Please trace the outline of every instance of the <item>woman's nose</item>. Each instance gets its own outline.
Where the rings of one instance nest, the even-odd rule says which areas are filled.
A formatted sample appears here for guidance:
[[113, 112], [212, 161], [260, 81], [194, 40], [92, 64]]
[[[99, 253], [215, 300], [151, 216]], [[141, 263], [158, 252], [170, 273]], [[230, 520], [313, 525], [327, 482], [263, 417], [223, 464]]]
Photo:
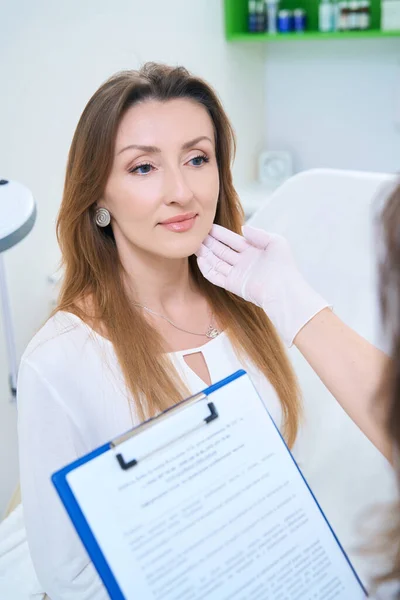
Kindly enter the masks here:
[[179, 168], [168, 171], [165, 191], [165, 202], [169, 204], [171, 203], [186, 204], [190, 202], [193, 198], [193, 192], [184, 174]]

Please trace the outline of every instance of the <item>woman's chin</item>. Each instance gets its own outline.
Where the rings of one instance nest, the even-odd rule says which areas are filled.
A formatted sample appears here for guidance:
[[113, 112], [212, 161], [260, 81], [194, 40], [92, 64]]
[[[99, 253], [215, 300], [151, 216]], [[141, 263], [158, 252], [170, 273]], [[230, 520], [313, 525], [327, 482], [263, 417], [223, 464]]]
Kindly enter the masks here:
[[206, 236], [201, 237], [197, 236], [180, 236], [175, 240], [168, 244], [165, 244], [164, 247], [159, 247], [155, 249], [158, 254], [162, 255], [166, 258], [176, 259], [189, 257], [197, 252]]
[[176, 259], [180, 259], [187, 258], [195, 254], [199, 250], [201, 242], [196, 245], [191, 244], [189, 245], [183, 245], [179, 248], [174, 249], [170, 249], [170, 251], [165, 253], [165, 258]]

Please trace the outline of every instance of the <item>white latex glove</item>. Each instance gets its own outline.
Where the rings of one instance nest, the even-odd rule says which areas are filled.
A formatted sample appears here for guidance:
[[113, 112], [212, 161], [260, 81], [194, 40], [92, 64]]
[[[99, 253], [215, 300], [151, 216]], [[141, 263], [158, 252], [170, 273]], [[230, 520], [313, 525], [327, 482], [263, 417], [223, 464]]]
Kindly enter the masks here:
[[330, 305], [309, 286], [300, 273], [293, 258], [288, 242], [281, 236], [248, 226], [242, 227], [243, 237], [219, 225], [214, 225], [196, 254], [199, 268], [202, 273], [210, 282], [227, 290], [263, 308], [287, 346], [291, 346], [298, 332], [318, 313]]

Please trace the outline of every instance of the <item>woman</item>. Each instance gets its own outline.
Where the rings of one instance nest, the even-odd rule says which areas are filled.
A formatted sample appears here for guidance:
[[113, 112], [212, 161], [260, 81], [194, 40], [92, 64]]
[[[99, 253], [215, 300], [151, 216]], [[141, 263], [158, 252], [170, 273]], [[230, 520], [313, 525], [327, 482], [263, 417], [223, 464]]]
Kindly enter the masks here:
[[[64, 192], [57, 226], [65, 273], [58, 309], [30, 343], [21, 362], [18, 393], [21, 488], [29, 545], [39, 580], [52, 600], [107, 598], [107, 594], [86, 555], [50, 483], [51, 473], [141, 421], [240, 368], [246, 368], [266, 405], [291, 447], [295, 441], [300, 412], [299, 395], [295, 378], [277, 332], [289, 345], [293, 340], [350, 415], [356, 419], [363, 405], [362, 390], [371, 388], [377, 374], [367, 367], [377, 351], [344, 327], [330, 311], [326, 302], [303, 281], [293, 268], [285, 248], [278, 248], [272, 263], [270, 291], [257, 306], [246, 300], [259, 300], [257, 281], [248, 287], [244, 277], [245, 300], [239, 298], [237, 286], [225, 290], [210, 283], [198, 269], [195, 253], [215, 222], [237, 240], [244, 217], [232, 183], [230, 165], [234, 148], [233, 131], [218, 99], [209, 86], [183, 69], [147, 64], [142, 69], [118, 74], [101, 86], [88, 103], [77, 126], [69, 155]], [[360, 425], [373, 440], [380, 444], [372, 421], [365, 418]], [[259, 251], [250, 242], [260, 234], [250, 229], [243, 257]], [[328, 353], [332, 370], [327, 370], [320, 354]], [[354, 369], [360, 351], [365, 354], [361, 367]]]

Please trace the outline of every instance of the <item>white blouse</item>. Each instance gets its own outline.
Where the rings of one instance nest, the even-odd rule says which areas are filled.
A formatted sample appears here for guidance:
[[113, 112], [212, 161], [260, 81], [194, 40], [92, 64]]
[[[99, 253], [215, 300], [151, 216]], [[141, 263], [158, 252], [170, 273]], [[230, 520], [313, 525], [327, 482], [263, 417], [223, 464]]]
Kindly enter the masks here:
[[[22, 358], [18, 382], [18, 420], [21, 490], [29, 546], [39, 582], [51, 600], [106, 600], [108, 596], [67, 515], [50, 480], [52, 474], [65, 465], [116, 437], [136, 424], [132, 402], [111, 342], [96, 333], [76, 316], [69, 313], [59, 312], [46, 323], [29, 344]], [[242, 368], [246, 370], [275, 422], [280, 428], [282, 419], [280, 402], [273, 387], [260, 371], [249, 361], [239, 361], [226, 333], [222, 333], [202, 346], [173, 353], [169, 355], [193, 395], [207, 386], [185, 362], [184, 355], [201, 352], [207, 365], [212, 384]]]

